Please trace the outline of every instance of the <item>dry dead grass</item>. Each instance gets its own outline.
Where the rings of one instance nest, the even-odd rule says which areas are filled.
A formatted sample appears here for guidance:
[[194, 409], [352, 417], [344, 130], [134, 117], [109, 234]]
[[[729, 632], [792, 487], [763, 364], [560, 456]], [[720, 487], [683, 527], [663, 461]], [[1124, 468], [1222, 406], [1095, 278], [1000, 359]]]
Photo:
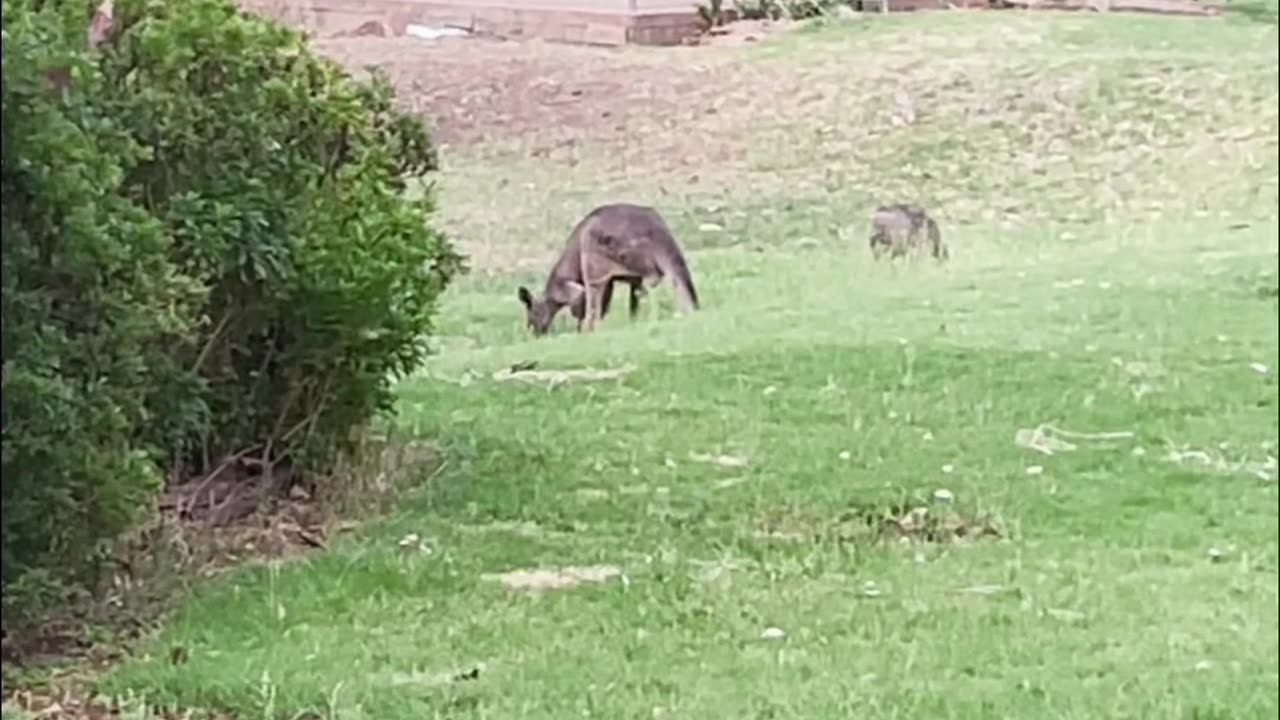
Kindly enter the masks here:
[[566, 589], [584, 583], [599, 583], [620, 575], [622, 570], [614, 566], [602, 565], [593, 566], [521, 569], [495, 574], [482, 575], [482, 579], [498, 582], [509, 589], [515, 590], [538, 591], [557, 589]]

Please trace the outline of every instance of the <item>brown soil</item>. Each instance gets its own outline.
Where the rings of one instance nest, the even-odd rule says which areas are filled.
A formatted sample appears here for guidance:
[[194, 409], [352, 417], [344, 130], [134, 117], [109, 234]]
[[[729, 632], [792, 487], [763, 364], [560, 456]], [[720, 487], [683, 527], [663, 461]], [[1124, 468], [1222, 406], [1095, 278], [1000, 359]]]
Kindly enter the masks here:
[[432, 123], [434, 140], [443, 145], [472, 142], [484, 138], [518, 139], [549, 134], [583, 137], [626, 131], [639, 113], [651, 118], [679, 115], [679, 110], [721, 94], [729, 58], [717, 49], [753, 42], [791, 27], [787, 23], [741, 22], [701, 40], [698, 47], [655, 48], [645, 47], [601, 48], [543, 42], [474, 37], [426, 41], [409, 37], [350, 37], [315, 40], [314, 47], [355, 72], [374, 64], [384, 70], [392, 81], [403, 104]]

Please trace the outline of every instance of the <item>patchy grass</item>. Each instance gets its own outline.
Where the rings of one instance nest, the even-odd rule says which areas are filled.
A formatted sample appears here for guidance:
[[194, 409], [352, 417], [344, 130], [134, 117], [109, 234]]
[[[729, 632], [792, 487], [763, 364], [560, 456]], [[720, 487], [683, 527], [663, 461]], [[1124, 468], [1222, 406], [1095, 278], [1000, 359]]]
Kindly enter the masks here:
[[[919, 17], [897, 16], [784, 34], [756, 48], [660, 55], [643, 52], [617, 62], [624, 82], [612, 93], [590, 99], [602, 117], [585, 129], [576, 115], [511, 138], [453, 149], [446, 157], [449, 172], [442, 185], [445, 221], [481, 271], [541, 270], [586, 206], [624, 196], [660, 205], [689, 247], [778, 246], [801, 239], [842, 246], [862, 236], [869, 211], [884, 197], [912, 197], [934, 210], [952, 227], [963, 224], [989, 231], [1033, 232], [1047, 223], [1141, 222], [1206, 212], [1250, 215], [1273, 212], [1277, 201], [1277, 34], [1275, 26], [1203, 19], [1000, 13], [950, 13]], [[562, 81], [563, 88], [592, 88], [614, 65], [572, 57], [576, 74]], [[708, 222], [724, 227], [720, 234], [697, 233]]]
[[[1277, 411], [1276, 30], [1267, 24], [1140, 18], [958, 13], [893, 18], [790, 35], [705, 61], [740, 63], [715, 115], [630, 118], [677, 131], [634, 130], [638, 148], [620, 172], [617, 138], [583, 132], [574, 155], [521, 155], [537, 138], [452, 151], [443, 207], [482, 268], [452, 295], [442, 321], [442, 354], [402, 388], [400, 425], [441, 445], [447, 465], [378, 525], [304, 560], [251, 568], [197, 589], [145, 653], [104, 679], [103, 690], [145, 692], [154, 702], [211, 707], [243, 717], [292, 718], [306, 710], [327, 718], [608, 717], [1255, 718], [1277, 713]], [[596, 335], [528, 339], [513, 288], [536, 281], [571, 225], [593, 202], [623, 195], [651, 201], [671, 217], [689, 253], [705, 310], [674, 320], [668, 291], [634, 324], [618, 311]], [[862, 234], [871, 205], [903, 194], [921, 198], [941, 219], [954, 262], [889, 268], [871, 264]], [[492, 373], [531, 360], [541, 369], [636, 366], [616, 379], [541, 385], [493, 380]], [[1050, 456], [1017, 445], [1015, 435], [1046, 423], [1071, 432], [1132, 434], [1082, 439]]]

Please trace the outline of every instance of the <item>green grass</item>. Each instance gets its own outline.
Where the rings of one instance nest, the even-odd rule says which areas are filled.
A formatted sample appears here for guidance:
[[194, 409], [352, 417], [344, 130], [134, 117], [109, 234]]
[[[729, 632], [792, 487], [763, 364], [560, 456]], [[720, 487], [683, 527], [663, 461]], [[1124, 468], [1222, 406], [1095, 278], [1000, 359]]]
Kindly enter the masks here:
[[[705, 309], [674, 319], [668, 290], [654, 292], [655, 310], [633, 324], [618, 310], [595, 335], [528, 339], [513, 289], [541, 272], [489, 263], [454, 289], [441, 316], [441, 354], [403, 386], [398, 427], [442, 446], [447, 465], [381, 522], [324, 553], [282, 566], [252, 567], [198, 588], [149, 647], [103, 680], [104, 691], [145, 693], [157, 702], [216, 708], [247, 718], [290, 718], [307, 709], [332, 718], [1180, 718], [1272, 718], [1278, 710], [1277, 482], [1254, 473], [1277, 445], [1276, 35], [1274, 26], [1141, 18], [935, 14], [797, 34], [730, 56], [756, 68], [831, 83], [855, 66], [886, 83], [871, 67], [888, 53], [933, 55], [939, 44], [975, 86], [933, 69], [899, 75], [922, 98], [920, 125], [874, 131], [894, 151], [858, 145], [843, 96], [757, 124], [744, 112], [720, 129], [739, 152], [726, 186], [649, 170], [616, 177], [603, 160], [574, 167], [495, 156], [445, 177], [445, 212], [484, 258], [535, 255], [543, 266], [586, 201], [626, 187], [668, 212], [687, 246]], [[1071, 113], [1093, 124], [1064, 140], [1071, 169], [1044, 187], [1006, 161], [1008, 148], [1047, 148], [1013, 122], [977, 130], [951, 114], [996, 92], [1024, 98], [1056, 63], [1094, 84]], [[954, 262], [892, 269], [873, 265], [861, 236], [866, 209], [884, 193], [905, 193], [925, 171]], [[867, 518], [916, 506], [998, 528], [1001, 537], [935, 543], [892, 541]], [[595, 563], [618, 566], [624, 577], [538, 594], [509, 591], [482, 576], [511, 569]], [[491, 373], [528, 359], [544, 368], [635, 365], [621, 380], [542, 387], [491, 380]], [[1045, 423], [1080, 432], [1132, 432], [1132, 436], [1046, 457], [1014, 445], [1015, 432]], [[471, 223], [493, 204], [468, 193], [499, 177], [530, 179], [489, 224]], [[1184, 121], [1160, 126], [1158, 147], [1126, 151], [1114, 133], [1181, 113]], [[397, 541], [417, 532], [432, 552], [403, 554]], [[503, 238], [498, 228], [526, 223], [545, 234]], [[1016, 100], [1008, 118], [1051, 117]], [[1027, 74], [971, 75], [976, 67], [1029, 68]], [[698, 461], [701, 454], [740, 457], [744, 468]], [[1038, 55], [997, 41], [1034, 36]], [[1191, 450], [1214, 462], [1173, 461], [1171, 452]], [[189, 663], [169, 665], [170, 646], [187, 648]], [[826, 141], [854, 148], [822, 160]], [[478, 678], [447, 679], [482, 663]], [[765, 628], [782, 628], [785, 639], [761, 639]], [[890, 161], [915, 148], [916, 165]]]

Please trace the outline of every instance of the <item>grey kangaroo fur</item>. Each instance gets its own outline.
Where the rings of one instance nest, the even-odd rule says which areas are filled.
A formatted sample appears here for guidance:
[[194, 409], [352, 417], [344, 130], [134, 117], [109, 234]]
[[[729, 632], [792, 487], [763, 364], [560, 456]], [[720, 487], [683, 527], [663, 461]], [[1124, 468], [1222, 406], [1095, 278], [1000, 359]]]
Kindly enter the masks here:
[[922, 207], [910, 204], [892, 204], [878, 207], [873, 216], [869, 243], [875, 260], [879, 260], [888, 252], [890, 259], [901, 257], [918, 248], [926, 243], [932, 257], [941, 261], [949, 258], [949, 251], [942, 239], [939, 227]]
[[545, 335], [559, 310], [569, 305], [579, 331], [590, 330], [608, 311], [614, 282], [624, 282], [630, 287], [630, 313], [634, 318], [647, 287], [654, 287], [669, 275], [679, 307], [686, 312], [699, 309], [698, 296], [685, 259], [671, 231], [659, 213], [651, 207], [622, 203], [601, 205], [592, 210], [575, 226], [562, 253], [550, 272], [541, 297], [536, 297], [524, 286], [518, 289], [518, 298], [525, 307], [528, 325], [537, 336]]

